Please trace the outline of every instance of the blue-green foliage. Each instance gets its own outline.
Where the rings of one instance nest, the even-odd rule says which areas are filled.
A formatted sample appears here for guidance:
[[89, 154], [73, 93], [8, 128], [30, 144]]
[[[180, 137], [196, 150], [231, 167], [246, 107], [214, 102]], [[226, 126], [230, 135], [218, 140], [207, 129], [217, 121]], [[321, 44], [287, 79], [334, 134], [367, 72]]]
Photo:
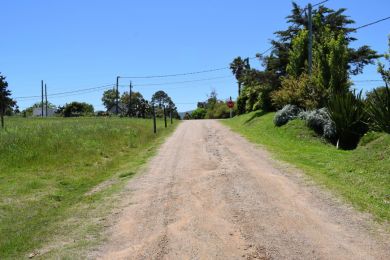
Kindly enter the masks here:
[[326, 108], [320, 108], [322, 109], [318, 109], [310, 111], [305, 111], [301, 112], [298, 116], [298, 118], [305, 120], [308, 127], [312, 129], [316, 132], [321, 135], [325, 138], [329, 140], [334, 141], [336, 134], [336, 130], [335, 126], [333, 122], [330, 118], [328, 112]]
[[294, 105], [285, 105], [281, 110], [277, 111], [274, 118], [274, 122], [275, 126], [280, 126], [284, 125], [290, 121], [291, 120], [296, 119], [302, 110], [298, 107]]

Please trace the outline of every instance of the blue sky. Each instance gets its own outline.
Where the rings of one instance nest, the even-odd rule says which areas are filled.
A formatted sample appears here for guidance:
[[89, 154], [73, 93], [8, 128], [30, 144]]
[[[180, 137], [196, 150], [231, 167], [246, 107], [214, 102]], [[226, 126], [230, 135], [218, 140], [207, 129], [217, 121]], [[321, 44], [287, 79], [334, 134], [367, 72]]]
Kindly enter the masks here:
[[[237, 1], [223, 0], [217, 1], [209, 0], [185, 1], [174, 0], [157, 1], [93, 0], [42, 1], [2, 0], [1, 8], [0, 72], [6, 76], [14, 97], [40, 96], [40, 81], [44, 80], [48, 84], [49, 95], [56, 93], [103, 86], [115, 83], [116, 76], [135, 76], [172, 74], [206, 70], [228, 66], [232, 59], [239, 55], [243, 57], [252, 56], [269, 48], [274, 31], [286, 28], [285, 18], [291, 11], [291, 1], [279, 0], [269, 1], [249, 0]], [[133, 79], [134, 91], [140, 91], [148, 100], [156, 90], [164, 90], [170, 95], [181, 112], [196, 108], [196, 102], [204, 100], [211, 89], [215, 89], [221, 99], [236, 97], [237, 87], [234, 78], [229, 70], [221, 70], [216, 72], [169, 78]], [[346, 7], [348, 15], [356, 21], [356, 26], [362, 25], [389, 15], [390, 5], [389, 0], [358, 1], [341, 1], [331, 0], [326, 5], [334, 9]], [[390, 20], [360, 30], [355, 34], [358, 39], [352, 46], [368, 45], [382, 53], [387, 50], [387, 37], [390, 33]], [[103, 90], [48, 97], [50, 101], [59, 106], [71, 101], [85, 101], [93, 104], [96, 110], [103, 109], [100, 98]], [[376, 72], [376, 66], [368, 66], [363, 73], [354, 79], [380, 79]], [[40, 100], [39, 98], [18, 99], [19, 107], [24, 108]], [[356, 83], [357, 88], [368, 90], [381, 82]], [[120, 79], [121, 91], [126, 91], [130, 79]], [[171, 82], [199, 80], [191, 83], [175, 83]], [[295, 1], [305, 6], [309, 1]], [[253, 61], [252, 66], [259, 66], [258, 62]]]

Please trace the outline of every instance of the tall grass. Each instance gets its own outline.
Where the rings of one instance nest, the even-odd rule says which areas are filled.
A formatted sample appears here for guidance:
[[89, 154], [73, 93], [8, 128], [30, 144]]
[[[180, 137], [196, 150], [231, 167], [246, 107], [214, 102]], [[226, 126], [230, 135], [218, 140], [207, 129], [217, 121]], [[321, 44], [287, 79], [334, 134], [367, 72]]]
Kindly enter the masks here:
[[36, 247], [46, 241], [56, 227], [56, 223], [68, 216], [68, 209], [80, 203], [86, 203], [84, 194], [100, 183], [113, 176], [120, 165], [127, 161], [140, 160], [139, 154], [144, 152], [152, 147], [155, 140], [160, 136], [170, 132], [173, 128], [164, 129], [162, 120], [158, 122], [159, 132], [157, 136], [153, 134], [151, 120], [119, 118], [69, 118], [37, 119], [11, 118], [7, 121], [7, 129], [0, 133], [0, 259], [20, 256], [20, 252], [26, 252]]

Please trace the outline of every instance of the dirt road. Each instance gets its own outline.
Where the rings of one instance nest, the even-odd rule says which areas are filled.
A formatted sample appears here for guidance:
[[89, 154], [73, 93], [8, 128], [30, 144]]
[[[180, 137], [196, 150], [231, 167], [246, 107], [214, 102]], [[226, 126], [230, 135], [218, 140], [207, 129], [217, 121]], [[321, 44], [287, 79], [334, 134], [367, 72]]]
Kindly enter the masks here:
[[138, 176], [129, 183], [124, 201], [126, 206], [109, 231], [109, 240], [93, 257], [104, 259], [390, 259], [390, 240], [388, 234], [362, 214], [339, 202], [326, 192], [321, 190], [307, 180], [299, 171], [271, 159], [267, 152], [251, 144], [216, 121], [184, 121], [161, 148], [158, 154], [150, 163], [146, 171]]

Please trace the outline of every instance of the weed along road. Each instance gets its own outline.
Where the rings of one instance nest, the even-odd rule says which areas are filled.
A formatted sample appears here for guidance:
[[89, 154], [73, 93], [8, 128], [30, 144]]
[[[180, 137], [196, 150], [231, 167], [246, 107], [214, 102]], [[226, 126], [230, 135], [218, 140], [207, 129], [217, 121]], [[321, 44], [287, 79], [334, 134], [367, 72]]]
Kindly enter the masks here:
[[372, 221], [369, 216], [358, 212], [339, 201], [328, 192], [319, 188], [297, 170], [285, 164], [276, 161], [264, 150], [253, 145], [217, 121], [210, 120], [184, 121], [161, 148], [145, 170], [129, 182], [123, 201], [123, 210], [113, 218], [112, 225], [107, 232], [107, 242], [100, 248], [91, 254], [91, 258], [109, 259], [390, 259], [390, 240], [387, 228]]

